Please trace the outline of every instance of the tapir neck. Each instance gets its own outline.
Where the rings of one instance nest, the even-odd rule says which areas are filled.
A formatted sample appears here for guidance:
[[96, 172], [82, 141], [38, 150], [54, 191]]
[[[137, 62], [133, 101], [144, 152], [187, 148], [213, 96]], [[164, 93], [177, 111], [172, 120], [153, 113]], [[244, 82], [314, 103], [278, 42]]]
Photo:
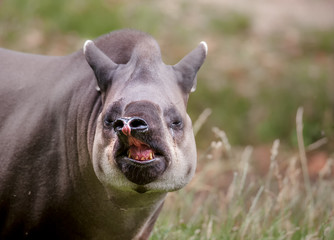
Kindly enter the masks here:
[[161, 210], [166, 194], [150, 193], [141, 194], [133, 192], [124, 193], [115, 192], [103, 201], [94, 202], [100, 206], [94, 210], [94, 213], [89, 216], [94, 216], [89, 222], [99, 223], [99, 230], [97, 231], [93, 228], [89, 228], [94, 231], [94, 235], [98, 238], [105, 239], [111, 236], [115, 239], [147, 239]]
[[[73, 106], [69, 106], [69, 117], [74, 120], [69, 122], [67, 140], [70, 144], [66, 148], [71, 149], [71, 145], [77, 146], [77, 151], [66, 153], [69, 155], [77, 155], [78, 163], [78, 169], [74, 171], [76, 177], [72, 180], [76, 186], [77, 195], [73, 196], [71, 207], [76, 217], [87, 224], [87, 235], [93, 234], [96, 239], [103, 239], [113, 236], [113, 239], [146, 239], [149, 235], [156, 219], [162, 207], [166, 193], [153, 193], [148, 192], [143, 194], [133, 191], [122, 192], [121, 190], [107, 189], [102, 184], [97, 178], [93, 169], [92, 162], [92, 150], [96, 126], [96, 122], [102, 106], [100, 93], [95, 89], [96, 81], [92, 73], [85, 73], [86, 77], [79, 80], [76, 84], [77, 91], [73, 92], [72, 100], [76, 102]], [[68, 58], [75, 58], [79, 68], [82, 69], [81, 65], [90, 70], [87, 64], [83, 59], [81, 53], [73, 54]]]

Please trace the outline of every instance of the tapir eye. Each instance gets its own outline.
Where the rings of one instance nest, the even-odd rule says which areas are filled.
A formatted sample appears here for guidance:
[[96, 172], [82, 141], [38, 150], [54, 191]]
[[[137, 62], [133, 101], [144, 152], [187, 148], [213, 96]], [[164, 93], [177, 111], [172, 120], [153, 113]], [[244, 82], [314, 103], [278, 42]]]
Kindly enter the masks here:
[[105, 118], [104, 121], [104, 127], [108, 128], [112, 127], [113, 121], [111, 119], [107, 118]]
[[173, 129], [178, 130], [182, 129], [183, 125], [182, 120], [174, 120], [171, 125], [171, 129], [172, 127]]
[[164, 112], [164, 116], [165, 116], [168, 127], [173, 130], [181, 130], [184, 126], [184, 125], [181, 114], [180, 115], [176, 108], [172, 107], [167, 109]]

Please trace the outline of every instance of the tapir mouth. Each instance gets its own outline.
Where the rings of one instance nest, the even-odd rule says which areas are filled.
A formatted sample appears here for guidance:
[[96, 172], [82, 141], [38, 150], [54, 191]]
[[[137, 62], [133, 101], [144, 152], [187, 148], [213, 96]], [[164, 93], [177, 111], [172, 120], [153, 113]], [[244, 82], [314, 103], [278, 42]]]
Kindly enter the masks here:
[[123, 173], [127, 179], [136, 184], [140, 185], [144, 185], [154, 181], [166, 170], [168, 163], [168, 159], [167, 154], [163, 147], [161, 147], [151, 144], [132, 136], [127, 136], [127, 142], [125, 139], [119, 140], [116, 148], [115, 157], [115, 161], [118, 167]]
[[152, 160], [155, 158], [155, 152], [149, 145], [144, 143], [137, 139], [131, 136], [128, 137], [129, 148], [127, 152], [127, 154], [128, 158], [137, 161], [144, 162]]

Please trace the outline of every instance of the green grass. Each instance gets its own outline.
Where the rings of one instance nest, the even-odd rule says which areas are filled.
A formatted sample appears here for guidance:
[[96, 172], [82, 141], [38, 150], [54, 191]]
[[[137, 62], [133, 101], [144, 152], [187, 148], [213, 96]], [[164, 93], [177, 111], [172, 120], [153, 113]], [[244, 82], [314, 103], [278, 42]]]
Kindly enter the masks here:
[[156, 225], [151, 239], [211, 239], [233, 239], [237, 240], [244, 239], [290, 239], [294, 240], [307, 239], [332, 239], [334, 232], [334, 213], [333, 208], [334, 194], [331, 190], [334, 186], [333, 178], [329, 178], [331, 166], [326, 164], [319, 173], [318, 177], [312, 181], [310, 191], [306, 190], [300, 166], [300, 159], [298, 154], [283, 152], [277, 141], [273, 145], [271, 157], [265, 160], [272, 163], [269, 171], [263, 175], [258, 174], [255, 169], [256, 163], [259, 159], [252, 155], [253, 147], [247, 147], [243, 149], [229, 149], [224, 143], [223, 139], [218, 138], [208, 151], [199, 158], [199, 169], [193, 181], [184, 189], [175, 193], [171, 193]]
[[[312, 182], [311, 190], [306, 191], [301, 169], [299, 154], [286, 149], [297, 149], [297, 135], [295, 125], [295, 113], [300, 106], [304, 107], [304, 140], [306, 145], [325, 137], [329, 142], [318, 150], [331, 154], [329, 158], [333, 159], [334, 116], [333, 112], [334, 70], [334, 32], [332, 28], [322, 30], [310, 28], [296, 29], [267, 36], [256, 35], [252, 30], [253, 22], [251, 15], [180, 0], [179, 10], [152, 0], [144, 0], [139, 3], [116, 0], [91, 0], [83, 1], [1, 0], [0, 5], [0, 46], [22, 51], [52, 55], [64, 55], [80, 49], [85, 39], [92, 38], [119, 28], [133, 28], [149, 32], [157, 39], [162, 48], [162, 55], [167, 64], [174, 64], [204, 39], [209, 44], [209, 53], [206, 61], [199, 73], [197, 91], [190, 96], [188, 110], [193, 120], [209, 107], [196, 137], [200, 154], [196, 178], [184, 189], [170, 195], [156, 225], [151, 239], [295, 239], [334, 239], [333, 210], [334, 195], [332, 190], [334, 183], [322, 170], [323, 175]], [[251, 148], [230, 147], [224, 134], [212, 135], [212, 125], [224, 129], [233, 146], [255, 145], [254, 150], [272, 143], [278, 137], [282, 143], [270, 172], [260, 173], [258, 155], [251, 152]]]

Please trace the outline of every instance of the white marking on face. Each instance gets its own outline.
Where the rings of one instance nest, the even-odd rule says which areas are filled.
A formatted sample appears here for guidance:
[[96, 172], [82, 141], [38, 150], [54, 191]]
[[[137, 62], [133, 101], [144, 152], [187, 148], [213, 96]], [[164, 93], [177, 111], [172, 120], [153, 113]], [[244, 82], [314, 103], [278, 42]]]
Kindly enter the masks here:
[[[106, 146], [104, 145], [103, 132], [102, 126], [98, 123], [96, 130], [94, 139], [93, 150], [93, 165], [95, 173], [98, 178], [106, 187], [111, 186], [111, 187], [123, 190], [129, 190], [134, 189], [136, 185], [128, 180], [126, 178], [122, 172], [118, 169], [113, 159], [110, 159], [110, 156], [112, 156], [113, 149], [116, 139], [114, 139]], [[101, 122], [101, 114], [96, 121]]]
[[[165, 172], [154, 181], [145, 185], [146, 189], [153, 192], [168, 192], [177, 190], [185, 186], [190, 181], [194, 174], [196, 167], [196, 151], [194, 138], [191, 127], [189, 129], [185, 129], [185, 131], [190, 133], [185, 133], [185, 138], [179, 146], [175, 143], [171, 135], [167, 134], [166, 144], [170, 150], [171, 157], [171, 161]], [[96, 130], [93, 149], [93, 164], [95, 172], [98, 178], [107, 188], [110, 187], [125, 191], [130, 191], [136, 189], [137, 185], [128, 180], [122, 172], [118, 168], [113, 158], [113, 150], [116, 139], [114, 139], [105, 147], [102, 131], [103, 133], [103, 128], [100, 124]], [[97, 121], [101, 123], [101, 114]], [[192, 172], [188, 173], [190, 165]], [[168, 131], [166, 125], [164, 131]], [[192, 126], [189, 122], [188, 126]]]
[[[173, 139], [170, 136], [167, 140], [168, 146], [171, 151], [171, 163], [161, 177], [155, 181], [146, 185], [151, 189], [158, 189], [161, 191], [173, 191], [178, 190], [186, 185], [192, 178], [195, 172], [197, 160], [196, 150], [194, 137], [192, 133], [192, 127], [185, 129], [185, 132], [190, 131], [188, 134], [185, 133], [185, 137], [180, 145], [175, 144]], [[187, 174], [189, 166], [191, 166], [191, 173]], [[190, 119], [187, 115], [188, 121], [190, 121]], [[189, 125], [191, 126], [191, 122], [189, 122]]]

